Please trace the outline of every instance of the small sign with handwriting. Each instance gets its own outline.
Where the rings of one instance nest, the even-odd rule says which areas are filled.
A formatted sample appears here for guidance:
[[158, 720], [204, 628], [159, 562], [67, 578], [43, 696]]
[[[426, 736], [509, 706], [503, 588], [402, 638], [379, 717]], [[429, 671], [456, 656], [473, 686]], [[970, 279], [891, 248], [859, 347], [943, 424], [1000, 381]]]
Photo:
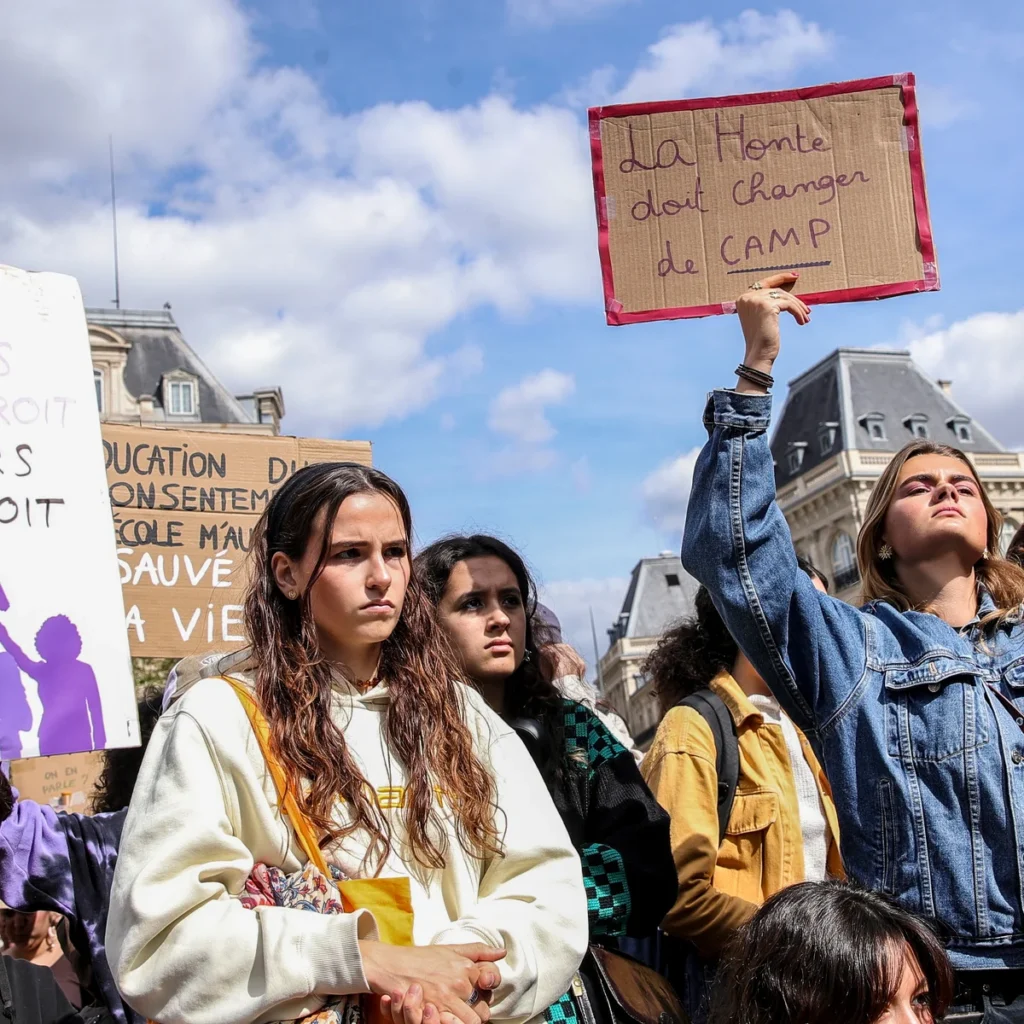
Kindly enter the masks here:
[[606, 313], [609, 325], [733, 312], [735, 297], [758, 278], [785, 269], [800, 270], [799, 295], [811, 303], [875, 299], [940, 287], [928, 211], [918, 125], [914, 75], [905, 74], [773, 93], [590, 108], [589, 119]]

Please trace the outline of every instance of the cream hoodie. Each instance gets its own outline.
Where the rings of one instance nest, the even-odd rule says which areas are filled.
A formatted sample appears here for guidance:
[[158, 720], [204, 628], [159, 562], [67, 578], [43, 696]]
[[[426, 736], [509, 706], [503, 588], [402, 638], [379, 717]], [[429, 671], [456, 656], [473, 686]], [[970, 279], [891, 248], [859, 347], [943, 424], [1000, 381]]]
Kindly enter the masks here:
[[[304, 858], [287, 821], [279, 812], [274, 786], [239, 698], [222, 678], [206, 678], [192, 685], [161, 717], [150, 742], [126, 820], [113, 885], [106, 939], [108, 957], [120, 990], [132, 1007], [161, 1024], [242, 1024], [296, 1018], [318, 1010], [330, 995], [368, 992], [357, 940], [376, 937], [376, 926], [369, 912], [328, 916], [291, 908], [245, 909], [236, 898], [256, 861], [298, 871]], [[525, 1022], [565, 993], [587, 947], [587, 907], [579, 859], [526, 748], [473, 690], [460, 686], [465, 716], [478, 753], [495, 777], [504, 855], [480, 861], [464, 852], [441, 802], [448, 847], [444, 869], [424, 870], [402, 855], [404, 774], [383, 746], [381, 726], [389, 695], [383, 684], [363, 695], [340, 678], [335, 685], [334, 718], [392, 825], [395, 849], [380, 875], [410, 876], [416, 945], [479, 942], [507, 948], [491, 1017]], [[324, 851], [347, 875], [358, 878], [365, 841], [354, 836]]]

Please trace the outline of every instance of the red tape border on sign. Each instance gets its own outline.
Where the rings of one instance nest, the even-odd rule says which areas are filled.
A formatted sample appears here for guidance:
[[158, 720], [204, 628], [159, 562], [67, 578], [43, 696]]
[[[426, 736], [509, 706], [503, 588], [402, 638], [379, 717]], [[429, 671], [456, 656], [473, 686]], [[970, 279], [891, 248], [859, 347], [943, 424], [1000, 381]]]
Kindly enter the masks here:
[[799, 295], [807, 303], [862, 301], [940, 289], [926, 193], [919, 132], [915, 77], [913, 72], [796, 89], [712, 98], [627, 104], [590, 108], [588, 114], [598, 231], [598, 239], [607, 322], [612, 326], [658, 320], [696, 318], [735, 312], [735, 302], [651, 310], [627, 313], [616, 298], [608, 238], [607, 198], [600, 127], [604, 118], [812, 99], [899, 86], [904, 110], [904, 130], [913, 136], [913, 144], [908, 151], [916, 226], [925, 275], [919, 280]]

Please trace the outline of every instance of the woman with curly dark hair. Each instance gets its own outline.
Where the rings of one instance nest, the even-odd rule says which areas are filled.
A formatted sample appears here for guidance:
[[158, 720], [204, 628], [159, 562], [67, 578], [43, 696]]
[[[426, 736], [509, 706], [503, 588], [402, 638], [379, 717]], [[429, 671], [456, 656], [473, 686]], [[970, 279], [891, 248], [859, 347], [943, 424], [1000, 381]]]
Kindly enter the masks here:
[[[644, 777], [671, 818], [671, 836], [679, 882], [675, 903], [663, 922], [665, 967], [695, 1022], [705, 1020], [711, 984], [721, 951], [764, 900], [792, 883], [842, 875], [835, 812], [828, 783], [805, 737], [782, 711], [727, 629], [703, 586], [695, 597], [695, 616], [666, 633], [644, 666], [659, 695], [664, 715], [642, 767]], [[719, 776], [723, 754], [710, 721], [700, 709], [715, 706], [728, 726], [719, 730], [721, 742], [732, 745], [735, 775], [728, 780]], [[804, 569], [823, 590], [827, 580], [805, 562]], [[699, 693], [704, 703], [685, 700]], [[725, 789], [732, 804], [722, 803]]]
[[[494, 536], [448, 536], [427, 547], [415, 560], [430, 600], [436, 605], [441, 622], [455, 644], [464, 672], [492, 707], [525, 738], [580, 857], [587, 890], [591, 941], [603, 942], [621, 935], [644, 936], [654, 930], [673, 901], [676, 880], [668, 840], [668, 819], [644, 783], [633, 758], [588, 707], [562, 697], [542, 667], [541, 649], [547, 643], [543, 625], [536, 620], [536, 586], [521, 556]], [[546, 1011], [548, 1022], [573, 1020], [580, 1016], [571, 991]]]
[[942, 941], [930, 924], [885, 896], [845, 882], [798, 883], [770, 898], [741, 931], [727, 953], [711, 1016], [713, 1024], [908, 1024], [932, 1024], [943, 1019], [953, 995], [953, 972]]
[[212, 674], [179, 688], [154, 733], [127, 818], [111, 898], [107, 938], [114, 975], [127, 1000], [160, 1024], [244, 1024], [325, 1014], [348, 1019], [357, 1002], [398, 1024], [478, 1024], [510, 1017], [528, 1021], [563, 991], [585, 951], [585, 897], [574, 850], [521, 743], [475, 692], [460, 682], [458, 666], [410, 561], [411, 514], [405, 494], [385, 473], [352, 463], [324, 463], [301, 468], [277, 491], [254, 529], [244, 615], [248, 657], [227, 671], [218, 658]]
[[105, 1004], [115, 1021], [141, 1024], [142, 1019], [122, 1000], [115, 985], [106, 957], [105, 932], [109, 894], [123, 825], [144, 754], [160, 712], [162, 688], [149, 687], [139, 693], [140, 746], [133, 748], [104, 750], [101, 773], [93, 793], [92, 814], [58, 813], [48, 805], [17, 799], [18, 794], [0, 772], [0, 900], [10, 908], [24, 913], [41, 912], [64, 915], [70, 947], [66, 951], [87, 1003]]

